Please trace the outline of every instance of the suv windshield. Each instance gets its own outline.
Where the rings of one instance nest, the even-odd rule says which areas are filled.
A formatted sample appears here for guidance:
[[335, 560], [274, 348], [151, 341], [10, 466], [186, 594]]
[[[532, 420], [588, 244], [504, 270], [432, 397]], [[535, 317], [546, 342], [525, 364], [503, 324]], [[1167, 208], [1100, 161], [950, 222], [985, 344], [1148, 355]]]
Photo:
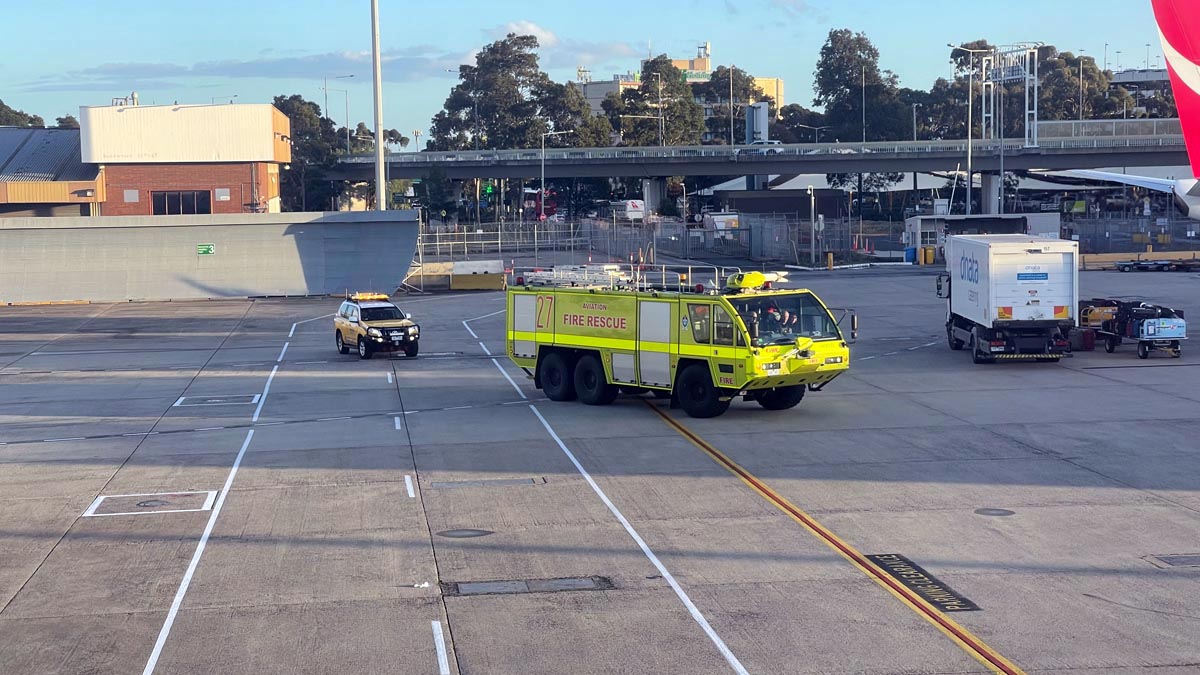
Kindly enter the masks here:
[[395, 307], [365, 307], [361, 309], [362, 315], [362, 320], [366, 322], [378, 321], [401, 320], [406, 318], [402, 311]]
[[731, 298], [731, 303], [745, 324], [752, 337], [752, 346], [764, 346], [774, 344], [786, 344], [792, 342], [798, 337], [809, 337], [816, 341], [840, 339], [841, 334], [829, 313], [808, 293], [799, 293], [794, 295], [776, 295], [760, 297]]

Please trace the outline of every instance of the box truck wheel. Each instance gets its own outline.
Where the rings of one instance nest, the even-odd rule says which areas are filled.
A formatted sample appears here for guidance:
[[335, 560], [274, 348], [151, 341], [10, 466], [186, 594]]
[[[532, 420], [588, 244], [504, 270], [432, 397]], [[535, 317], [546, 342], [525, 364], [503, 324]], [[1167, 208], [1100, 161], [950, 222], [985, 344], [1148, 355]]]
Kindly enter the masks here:
[[542, 359], [540, 378], [543, 390], [551, 401], [569, 401], [576, 399], [573, 374], [569, 362], [565, 356], [559, 352], [552, 352]]
[[982, 352], [980, 348], [980, 343], [986, 343], [987, 341], [981, 339], [979, 333], [978, 329], [973, 329], [970, 345], [973, 363], [978, 364], [992, 363], [993, 359], [989, 353]]
[[588, 405], [608, 405], [614, 401], [618, 392], [617, 386], [607, 383], [603, 365], [596, 354], [586, 354], [577, 362], [574, 373], [574, 387], [580, 401]]
[[795, 386], [779, 387], [772, 389], [761, 391], [755, 399], [759, 405], [768, 410], [784, 410], [792, 408], [799, 404], [805, 395], [806, 385], [797, 385]]
[[1138, 342], [1137, 349], [1137, 355], [1139, 359], [1148, 359], [1150, 351], [1149, 345], [1145, 342]]
[[949, 323], [946, 328], [948, 344], [949, 348], [954, 351], [963, 350], [964, 344], [962, 340], [956, 338], [954, 334], [954, 323]]
[[720, 401], [720, 391], [713, 385], [707, 365], [693, 364], [686, 367], [678, 377], [676, 392], [680, 405], [689, 416], [696, 418], [710, 418], [723, 414], [728, 408], [731, 401]]

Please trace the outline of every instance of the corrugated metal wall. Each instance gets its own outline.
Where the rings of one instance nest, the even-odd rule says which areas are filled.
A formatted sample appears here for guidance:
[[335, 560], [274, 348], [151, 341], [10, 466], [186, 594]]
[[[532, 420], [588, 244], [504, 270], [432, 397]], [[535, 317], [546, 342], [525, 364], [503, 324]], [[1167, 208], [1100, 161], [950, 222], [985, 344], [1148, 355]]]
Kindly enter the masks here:
[[[101, 301], [186, 299], [277, 295], [336, 294], [355, 289], [395, 290], [406, 274], [414, 255], [418, 228], [414, 211], [381, 212], [256, 214], [216, 216], [65, 218], [16, 218], [0, 220], [0, 303], [83, 300]], [[198, 254], [198, 245], [213, 244], [213, 254]]]
[[290, 161], [290, 152], [281, 137], [290, 134], [290, 125], [271, 104], [234, 104], [230, 105], [112, 106], [84, 107], [80, 108], [81, 138], [80, 143], [83, 162], [97, 164], [128, 163], [154, 163]]

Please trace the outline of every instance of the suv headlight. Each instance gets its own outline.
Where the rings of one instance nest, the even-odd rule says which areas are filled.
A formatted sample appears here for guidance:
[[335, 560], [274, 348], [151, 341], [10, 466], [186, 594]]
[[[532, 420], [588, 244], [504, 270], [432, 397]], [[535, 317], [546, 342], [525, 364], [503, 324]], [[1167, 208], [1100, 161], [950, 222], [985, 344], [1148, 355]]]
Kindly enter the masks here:
[[416, 326], [408, 327], [408, 331], [407, 331], [409, 335], [415, 335], [418, 333], [418, 329]]
[[367, 332], [368, 335], [374, 337], [381, 337], [382, 333], [378, 329], [374, 328], [369, 328]]

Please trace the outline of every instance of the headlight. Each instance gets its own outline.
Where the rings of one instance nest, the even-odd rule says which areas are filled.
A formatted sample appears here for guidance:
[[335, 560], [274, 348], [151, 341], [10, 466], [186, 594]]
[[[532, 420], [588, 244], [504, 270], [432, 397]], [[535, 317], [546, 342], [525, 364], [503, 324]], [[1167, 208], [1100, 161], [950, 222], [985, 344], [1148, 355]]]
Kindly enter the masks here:
[[411, 335], [416, 335], [418, 332], [418, 328], [414, 326], [408, 328], [408, 334]]
[[376, 337], [381, 337], [382, 333], [378, 329], [374, 328], [369, 328], [367, 332], [369, 336]]
[[838, 364], [843, 362], [843, 357], [839, 356], [833, 357], [825, 357], [825, 364]]

